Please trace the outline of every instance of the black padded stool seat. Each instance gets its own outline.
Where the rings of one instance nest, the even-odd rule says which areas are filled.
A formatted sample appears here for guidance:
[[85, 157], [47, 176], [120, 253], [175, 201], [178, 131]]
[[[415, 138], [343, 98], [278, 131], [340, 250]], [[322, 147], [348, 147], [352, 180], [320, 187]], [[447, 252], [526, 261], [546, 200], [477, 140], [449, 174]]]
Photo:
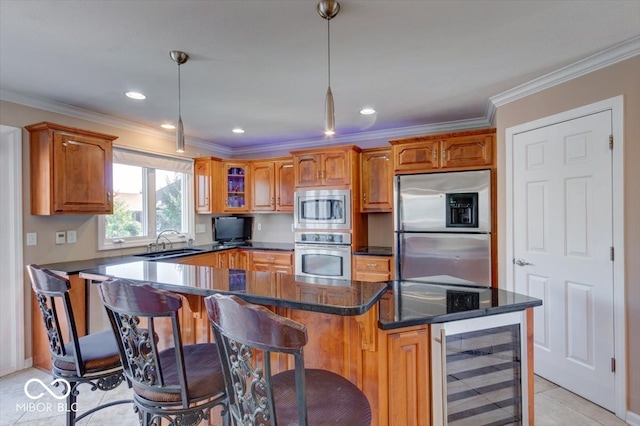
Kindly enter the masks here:
[[[346, 378], [326, 370], [304, 368], [303, 348], [307, 342], [307, 330], [305, 326], [290, 319], [277, 315], [264, 307], [248, 303], [237, 297], [217, 294], [206, 298], [205, 302], [220, 355], [229, 404], [229, 411], [235, 424], [281, 426], [331, 425], [348, 426], [367, 426], [371, 424], [372, 416], [369, 402], [363, 392]], [[293, 358], [295, 369], [272, 374], [272, 355], [276, 353], [286, 355], [279, 362]]]
[[[309, 425], [341, 425], [354, 426], [371, 424], [371, 414], [368, 400], [356, 386], [344, 378], [330, 371], [315, 369], [305, 369], [307, 413]], [[299, 425], [296, 398], [295, 370], [289, 370], [273, 376], [271, 381], [274, 391], [275, 408], [279, 426]], [[330, 411], [326, 407], [331, 407]]]
[[[87, 372], [101, 371], [102, 370], [121, 367], [120, 355], [113, 331], [108, 330], [79, 338], [78, 341], [82, 355], [83, 364]], [[58, 359], [54, 361], [54, 366], [60, 370], [66, 370], [75, 372], [75, 363]], [[66, 351], [69, 356], [74, 356], [74, 345], [68, 342], [65, 346]]]
[[[183, 346], [184, 360], [184, 365], [186, 373], [186, 381], [189, 395], [196, 400], [212, 395], [224, 393], [224, 382], [222, 378], [219, 358], [215, 344], [197, 344]], [[178, 367], [176, 363], [175, 348], [160, 351], [159, 356], [166, 387], [180, 386]], [[136, 394], [150, 401], [161, 402], [178, 402], [182, 399], [180, 391], [163, 390], [162, 392], [139, 386], [134, 382], [133, 387]]]

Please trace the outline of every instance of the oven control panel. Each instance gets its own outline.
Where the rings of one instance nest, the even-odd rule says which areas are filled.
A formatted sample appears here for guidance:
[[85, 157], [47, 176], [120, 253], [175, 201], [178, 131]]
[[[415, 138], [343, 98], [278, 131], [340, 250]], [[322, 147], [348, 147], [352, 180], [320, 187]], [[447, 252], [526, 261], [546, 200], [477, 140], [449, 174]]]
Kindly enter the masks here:
[[319, 232], [297, 232], [294, 239], [298, 243], [307, 243], [311, 244], [315, 243], [320, 244], [341, 244], [346, 245], [351, 244], [351, 233], [341, 233]]

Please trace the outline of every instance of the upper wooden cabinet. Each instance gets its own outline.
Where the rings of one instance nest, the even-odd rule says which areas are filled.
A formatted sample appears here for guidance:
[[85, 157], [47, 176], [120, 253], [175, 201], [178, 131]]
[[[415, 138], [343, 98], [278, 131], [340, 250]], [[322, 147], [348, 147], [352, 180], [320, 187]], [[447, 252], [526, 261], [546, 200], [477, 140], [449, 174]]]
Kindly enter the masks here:
[[293, 196], [294, 190], [293, 175], [293, 163], [292, 159], [283, 159], [279, 160], [259, 161], [252, 163], [251, 168], [252, 211], [271, 211], [286, 212], [293, 211]]
[[357, 170], [357, 154], [361, 151], [358, 147], [351, 145], [345, 146], [292, 152], [294, 163], [295, 187], [319, 187], [323, 186], [342, 187], [349, 187], [353, 182], [352, 174]]
[[222, 186], [221, 190], [223, 202], [222, 210], [225, 212], [248, 212], [250, 207], [250, 168], [248, 163], [244, 162], [228, 162], [226, 161], [222, 163]]
[[412, 173], [434, 171], [442, 169], [453, 169], [457, 170], [474, 169], [493, 165], [495, 138], [495, 129], [474, 130], [394, 140], [390, 141], [393, 147], [394, 171], [398, 173]]
[[118, 137], [46, 122], [42, 122], [25, 127], [30, 133], [31, 215], [94, 214], [109, 214], [113, 213], [112, 174], [112, 142]]
[[195, 210], [197, 214], [210, 214], [216, 212], [218, 208], [214, 195], [214, 178], [219, 167], [221, 160], [214, 157], [203, 157], [201, 158], [196, 158], [194, 162], [194, 180], [195, 188], [194, 192], [195, 204]]
[[360, 155], [361, 161], [361, 198], [360, 211], [364, 213], [373, 212], [391, 212], [393, 208], [393, 170], [392, 151], [390, 147], [381, 148], [367, 149], [362, 151]]

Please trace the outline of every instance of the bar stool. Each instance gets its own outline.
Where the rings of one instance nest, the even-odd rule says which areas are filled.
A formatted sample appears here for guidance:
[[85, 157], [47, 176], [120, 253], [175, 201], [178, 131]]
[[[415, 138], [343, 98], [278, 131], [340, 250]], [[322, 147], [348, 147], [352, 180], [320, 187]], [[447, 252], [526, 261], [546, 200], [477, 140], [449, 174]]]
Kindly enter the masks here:
[[[141, 425], [158, 425], [168, 421], [170, 425], [196, 425], [210, 417], [211, 409], [221, 405], [224, 424], [228, 423], [225, 388], [216, 344], [182, 345], [178, 312], [182, 305], [182, 300], [178, 295], [120, 279], [113, 279], [100, 283], [100, 295], [105, 306], [117, 339], [125, 375], [133, 384], [135, 409], [138, 413]], [[156, 331], [162, 326], [161, 322], [167, 318], [171, 321], [172, 348], [159, 349]]]
[[[84, 383], [90, 384], [92, 391], [98, 389], [105, 391], [112, 390], [119, 386], [125, 379], [115, 338], [111, 330], [79, 337], [69, 294], [70, 286], [69, 280], [31, 263], [26, 267], [42, 316], [49, 343], [49, 347], [52, 359], [52, 375], [56, 380], [61, 379], [68, 383], [66, 402], [66, 425], [71, 426], [78, 421], [99, 410], [114, 405], [134, 402], [130, 400], [120, 400], [100, 405], [77, 416], [76, 410], [79, 391], [78, 386]], [[67, 323], [61, 322], [58, 313], [61, 308]], [[68, 328], [68, 333], [63, 332], [64, 328]]]
[[[304, 368], [303, 348], [307, 341], [306, 326], [277, 315], [263, 307], [250, 304], [235, 296], [215, 295], [206, 298], [205, 302], [220, 354], [229, 403], [229, 410], [236, 425], [339, 425], [354, 426], [371, 424], [371, 409], [366, 396], [350, 381], [330, 371]], [[295, 369], [271, 375], [271, 352], [290, 354], [294, 357]], [[253, 363], [258, 351], [262, 351], [262, 368], [256, 368]]]

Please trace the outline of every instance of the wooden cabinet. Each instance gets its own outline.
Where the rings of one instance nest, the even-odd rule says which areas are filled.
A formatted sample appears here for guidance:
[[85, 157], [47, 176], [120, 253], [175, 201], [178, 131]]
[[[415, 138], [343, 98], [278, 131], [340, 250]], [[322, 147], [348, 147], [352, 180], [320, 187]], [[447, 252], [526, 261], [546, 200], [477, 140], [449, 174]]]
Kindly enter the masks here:
[[285, 251], [259, 250], [249, 250], [249, 269], [256, 271], [264, 271], [290, 274], [294, 274], [293, 265], [293, 252]]
[[388, 394], [388, 425], [431, 425], [430, 394], [430, 336], [428, 325], [413, 329], [391, 334], [387, 338], [387, 356], [388, 362], [387, 366]]
[[392, 151], [390, 147], [363, 150], [360, 155], [361, 189], [361, 198], [360, 211], [364, 213], [373, 212], [391, 212], [393, 209], [393, 170]]
[[195, 206], [195, 210], [197, 214], [211, 214], [216, 212], [217, 206], [215, 202], [214, 189], [215, 174], [220, 164], [220, 159], [212, 157], [205, 157], [201, 158], [196, 158], [194, 162], [194, 182], [195, 186], [194, 190]]
[[493, 165], [495, 138], [495, 129], [475, 130], [394, 140], [390, 141], [393, 151], [394, 171], [398, 173], [411, 173], [437, 171], [442, 169], [457, 170], [476, 169]]
[[30, 170], [31, 192], [31, 215], [96, 214], [109, 214], [113, 213], [112, 174], [112, 142], [118, 137], [46, 122], [42, 122], [25, 127], [30, 133]]
[[236, 249], [231, 249], [215, 252], [211, 252], [171, 259], [162, 260], [166, 262], [184, 264], [199, 266], [204, 266], [227, 269], [243, 269], [238, 266], [241, 262], [240, 250]]
[[250, 186], [249, 181], [250, 173], [250, 169], [247, 163], [237, 162], [225, 162], [222, 163], [222, 186], [221, 190], [223, 202], [222, 209], [225, 212], [248, 212], [250, 205]]
[[355, 146], [341, 146], [343, 147], [330, 148], [292, 152], [294, 161], [295, 187], [317, 187], [321, 186], [348, 187], [353, 183], [352, 173], [357, 170], [357, 155], [361, 150]]
[[392, 271], [393, 257], [389, 256], [356, 255], [353, 257], [354, 261], [353, 279], [355, 280], [372, 282], [387, 281], [391, 280], [393, 275]]
[[251, 168], [251, 175], [252, 211], [267, 211], [288, 212], [293, 211], [293, 195], [294, 191], [293, 174], [293, 163], [292, 159], [277, 160], [261, 161], [252, 163]]

